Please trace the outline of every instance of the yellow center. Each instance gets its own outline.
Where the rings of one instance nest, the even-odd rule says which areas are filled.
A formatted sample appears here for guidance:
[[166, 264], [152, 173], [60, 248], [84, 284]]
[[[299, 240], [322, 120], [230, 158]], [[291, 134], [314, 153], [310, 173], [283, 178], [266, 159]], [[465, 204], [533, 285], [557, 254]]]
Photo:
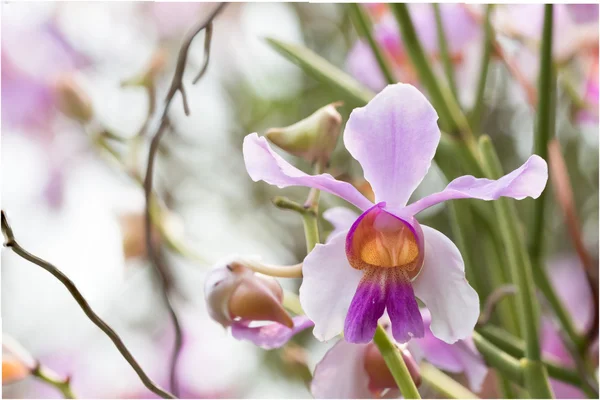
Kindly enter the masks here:
[[380, 209], [374, 209], [364, 216], [354, 231], [351, 236], [347, 255], [350, 263], [355, 269], [363, 269], [367, 267], [396, 268], [400, 267], [412, 280], [419, 272], [419, 248], [416, 237], [410, 227], [403, 221]]

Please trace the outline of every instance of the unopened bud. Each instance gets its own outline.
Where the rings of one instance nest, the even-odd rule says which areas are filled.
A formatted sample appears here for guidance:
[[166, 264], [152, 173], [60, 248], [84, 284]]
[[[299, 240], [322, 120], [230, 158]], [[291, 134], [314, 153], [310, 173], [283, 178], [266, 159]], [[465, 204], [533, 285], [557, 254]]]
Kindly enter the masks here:
[[[145, 226], [144, 215], [140, 213], [132, 213], [119, 216], [119, 221], [123, 238], [123, 251], [126, 259], [146, 256], [147, 252], [146, 247]], [[160, 239], [160, 235], [155, 225], [156, 224], [151, 224], [151, 238], [154, 245], [158, 246]]]
[[225, 327], [229, 326], [237, 319], [247, 321], [271, 321], [280, 323], [289, 327], [293, 327], [293, 321], [282, 305], [283, 297], [283, 292], [278, 282], [273, 278], [259, 276], [237, 259], [233, 259], [218, 264], [207, 277], [205, 285], [205, 296], [209, 313], [213, 319]]
[[127, 86], [150, 87], [153, 85], [157, 75], [164, 70], [167, 59], [167, 53], [165, 49], [159, 48], [153, 55], [149, 63], [144, 71], [124, 81], [122, 81], [121, 86], [125, 87]]
[[63, 75], [57, 79], [55, 87], [57, 98], [57, 103], [60, 110], [68, 117], [83, 123], [90, 122], [93, 116], [93, 110], [90, 98], [87, 95], [71, 75]]
[[312, 163], [319, 162], [326, 164], [335, 147], [341, 130], [342, 118], [336, 108], [341, 105], [341, 102], [333, 103], [321, 108], [308, 117], [290, 126], [282, 128], [275, 128], [269, 129], [265, 135], [269, 140], [282, 149], [292, 154], [303, 158]]
[[[364, 366], [369, 378], [369, 388], [371, 391], [378, 392], [384, 389], [393, 388], [397, 388], [397, 385], [379, 350], [374, 343], [370, 343], [365, 350]], [[421, 382], [421, 377], [418, 366], [410, 353], [406, 349], [401, 349], [401, 352], [403, 359], [416, 386], [420, 386]]]
[[2, 385], [7, 384], [22, 380], [23, 379], [30, 375], [36, 364], [32, 356], [19, 344], [15, 340], [4, 334], [2, 340]]

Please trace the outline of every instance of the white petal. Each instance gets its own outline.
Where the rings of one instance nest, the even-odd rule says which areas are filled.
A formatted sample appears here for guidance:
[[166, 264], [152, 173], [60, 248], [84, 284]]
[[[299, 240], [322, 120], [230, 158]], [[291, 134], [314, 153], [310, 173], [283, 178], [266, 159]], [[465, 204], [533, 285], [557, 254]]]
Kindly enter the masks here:
[[413, 284], [415, 295], [425, 303], [431, 314], [431, 331], [438, 338], [448, 343], [453, 343], [460, 339], [464, 339], [471, 334], [479, 316], [479, 299], [476, 291], [470, 286], [465, 277], [463, 259], [458, 249], [450, 239], [440, 232], [422, 224], [425, 246], [424, 266], [421, 272]]
[[316, 398], [357, 398], [364, 399], [373, 398], [368, 388], [369, 379], [364, 366], [364, 358], [367, 345], [361, 344], [351, 344], [341, 339], [329, 350], [315, 368], [314, 375], [311, 385], [311, 393]]
[[345, 243], [347, 230], [336, 235], [326, 244], [318, 244], [305, 259], [303, 263], [303, 281], [299, 291], [301, 305], [306, 314], [315, 324], [313, 334], [318, 340], [323, 341], [329, 340], [343, 331], [346, 315], [363, 273], [351, 267], [346, 258]]
[[323, 218], [332, 224], [334, 228], [332, 232], [329, 234], [329, 238], [332, 238], [337, 234], [343, 231], [348, 231], [359, 216], [360, 215], [348, 208], [344, 207], [334, 207], [326, 210], [323, 214]]

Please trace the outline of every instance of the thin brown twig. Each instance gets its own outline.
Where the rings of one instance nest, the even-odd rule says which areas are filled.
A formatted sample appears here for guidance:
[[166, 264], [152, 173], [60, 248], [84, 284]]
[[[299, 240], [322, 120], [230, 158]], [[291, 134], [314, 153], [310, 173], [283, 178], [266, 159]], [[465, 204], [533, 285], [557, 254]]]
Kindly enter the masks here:
[[208, 23], [205, 31], [204, 54], [204, 59], [203, 64], [198, 74], [194, 80], [193, 79], [193, 84], [196, 84], [206, 72], [210, 58], [210, 50], [212, 38], [213, 26], [212, 21]]
[[[183, 80], [189, 49], [194, 39], [202, 30], [207, 29], [213, 20], [228, 3], [220, 3], [206, 18], [193, 28], [187, 36], [180, 49], [174, 75], [165, 99], [165, 103], [159, 126], [151, 141], [148, 156], [146, 172], [144, 182], [145, 204], [145, 232], [146, 244], [149, 258], [157, 271], [163, 288], [162, 293], [175, 330], [175, 341], [170, 363], [170, 381], [171, 389], [176, 395], [178, 392], [176, 367], [182, 345], [182, 332], [178, 317], [170, 299], [166, 275], [161, 266], [158, 255], [153, 246], [151, 235], [151, 208], [153, 176], [155, 161], [160, 142], [170, 124], [168, 114], [172, 100], [177, 92], [181, 93], [185, 115], [190, 115], [189, 107], [185, 90]], [[198, 78], [202, 76], [206, 68], [207, 60]]]
[[159, 387], [144, 371], [118, 335], [91, 307], [73, 282], [63, 273], [56, 267], [50, 263], [30, 253], [18, 244], [16, 240], [12, 229], [8, 222], [5, 212], [1, 210], [1, 223], [2, 233], [5, 239], [4, 247], [9, 248], [22, 258], [46, 270], [62, 283], [69, 291], [80, 307], [89, 319], [109, 337], [126, 360], [133, 368], [145, 386], [154, 393], [163, 398], [176, 398], [174, 395]]
[[555, 196], [564, 216], [565, 223], [571, 240], [586, 272], [586, 276], [592, 291], [595, 306], [594, 319], [590, 325], [586, 336], [588, 344], [591, 344], [598, 333], [598, 311], [599, 307], [598, 300], [598, 264], [593, 262], [584, 245], [578, 219], [572, 187], [564, 158], [563, 157], [560, 145], [557, 139], [553, 139], [548, 145], [548, 151], [550, 171], [550, 177]]
[[492, 292], [488, 297], [484, 305], [484, 308], [477, 323], [479, 325], [484, 325], [488, 323], [492, 316], [493, 311], [500, 301], [509, 296], [517, 294], [517, 289], [515, 285], [511, 284], [507, 284], [499, 287]]

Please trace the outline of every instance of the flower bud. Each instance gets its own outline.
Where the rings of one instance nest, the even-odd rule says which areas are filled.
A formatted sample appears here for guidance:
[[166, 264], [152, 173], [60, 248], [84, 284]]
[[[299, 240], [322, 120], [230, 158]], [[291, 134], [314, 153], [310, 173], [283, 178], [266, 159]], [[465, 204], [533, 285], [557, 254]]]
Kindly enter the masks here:
[[91, 101], [89, 97], [77, 83], [72, 75], [63, 75], [56, 80], [55, 89], [57, 96], [57, 104], [59, 108], [66, 116], [82, 123], [86, 123], [90, 122], [93, 116], [93, 111]]
[[[144, 215], [140, 213], [132, 213], [119, 216], [119, 222], [123, 238], [123, 251], [126, 259], [128, 259], [146, 256], [147, 252], [146, 247], [145, 226]], [[156, 227], [153, 223], [151, 226], [151, 231], [152, 241], [155, 246], [158, 246], [160, 239], [160, 235]]]
[[268, 130], [265, 135], [273, 143], [284, 150], [292, 154], [303, 158], [312, 163], [320, 162], [324, 165], [328, 162], [329, 158], [335, 147], [341, 130], [342, 118], [336, 108], [341, 105], [341, 102], [333, 103], [321, 108], [308, 117], [290, 126], [282, 128], [273, 128]]
[[[379, 350], [374, 343], [370, 343], [367, 347], [365, 351], [364, 365], [369, 377], [369, 389], [374, 392], [379, 392], [385, 389], [392, 388], [397, 388], [397, 385]], [[412, 378], [416, 386], [420, 386], [421, 382], [421, 378], [419, 368], [411, 354], [405, 349], [401, 349], [402, 356]]]
[[145, 87], [151, 87], [159, 73], [160, 73], [164, 70], [167, 60], [167, 51], [160, 47], [153, 55], [144, 71], [120, 83], [122, 87], [132, 86]]
[[225, 327], [230, 326], [235, 320], [254, 321], [271, 321], [280, 323], [291, 328], [293, 327], [293, 321], [282, 305], [283, 297], [283, 292], [279, 284], [274, 278], [258, 276], [240, 260], [234, 259], [227, 262], [222, 262], [210, 272], [205, 284], [205, 296], [209, 312], [212, 318]]
[[23, 379], [30, 375], [36, 364], [32, 356], [13, 339], [4, 334], [2, 340], [2, 385], [7, 384], [22, 380]]

